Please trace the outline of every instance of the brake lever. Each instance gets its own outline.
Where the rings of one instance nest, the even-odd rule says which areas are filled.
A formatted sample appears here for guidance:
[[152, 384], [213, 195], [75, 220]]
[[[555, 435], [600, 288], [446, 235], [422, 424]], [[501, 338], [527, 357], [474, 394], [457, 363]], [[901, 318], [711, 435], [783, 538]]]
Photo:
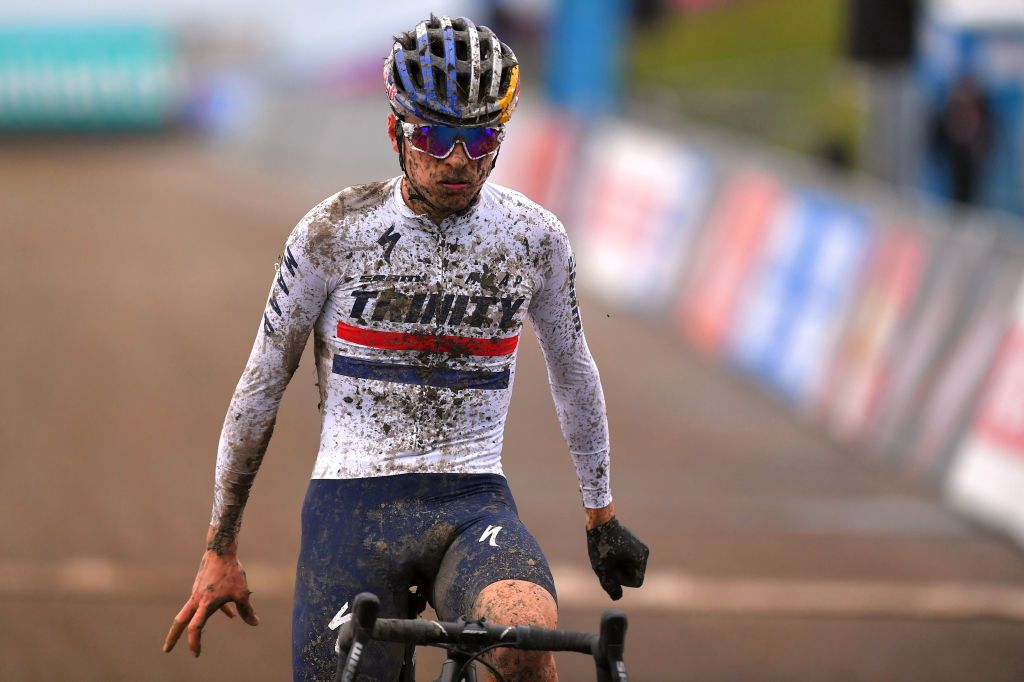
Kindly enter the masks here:
[[353, 618], [349, 624], [353, 632], [353, 636], [343, 663], [339, 657], [339, 670], [337, 679], [341, 682], [355, 682], [359, 664], [365, 644], [369, 640], [378, 616], [380, 604], [379, 600], [375, 595], [368, 593], [361, 593], [354, 599]]
[[624, 641], [628, 623], [625, 613], [621, 609], [613, 608], [607, 610], [602, 614], [598, 644], [594, 655], [597, 665], [599, 682], [628, 682], [628, 676], [624, 660]]

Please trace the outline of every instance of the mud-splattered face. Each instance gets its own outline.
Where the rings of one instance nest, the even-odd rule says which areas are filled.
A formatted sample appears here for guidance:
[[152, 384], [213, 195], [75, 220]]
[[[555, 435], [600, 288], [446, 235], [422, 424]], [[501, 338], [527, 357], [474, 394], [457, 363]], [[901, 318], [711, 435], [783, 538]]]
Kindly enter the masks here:
[[[392, 113], [388, 119], [388, 130], [393, 149], [404, 156], [407, 179], [403, 181], [402, 193], [407, 204], [417, 212], [425, 214], [437, 222], [450, 215], [458, 213], [468, 208], [480, 190], [494, 166], [496, 153], [475, 160], [468, 157], [463, 144], [458, 143], [446, 158], [439, 159], [413, 148], [407, 140], [403, 140], [400, 150], [396, 136], [396, 117]], [[416, 124], [425, 122], [413, 116], [406, 116], [405, 121]], [[426, 198], [426, 202], [416, 198], [417, 193]], [[412, 179], [413, 187], [409, 186], [408, 179]]]

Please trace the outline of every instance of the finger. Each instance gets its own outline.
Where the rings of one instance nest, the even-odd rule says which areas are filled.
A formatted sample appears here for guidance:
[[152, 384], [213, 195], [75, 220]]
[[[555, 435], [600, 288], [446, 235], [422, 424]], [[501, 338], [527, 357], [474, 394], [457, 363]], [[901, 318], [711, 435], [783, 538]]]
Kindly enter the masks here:
[[251, 603], [251, 593], [247, 593], [245, 597], [238, 599], [236, 602], [239, 614], [244, 622], [245, 622], [251, 626], [255, 626], [259, 625], [259, 619], [256, 615], [253, 607]]
[[620, 567], [613, 572], [615, 579], [623, 586], [635, 588], [642, 586], [644, 577], [644, 571], [642, 567], [635, 565], [628, 565]]
[[601, 578], [600, 580], [601, 586], [608, 594], [612, 600], [619, 600], [622, 596], [622, 588], [613, 578]]
[[219, 609], [228, 617], [233, 619], [236, 615], [234, 608], [232, 607], [230, 603], [224, 603]]
[[646, 546], [642, 546], [642, 551], [641, 556], [639, 562], [641, 572], [644, 572], [646, 569], [650, 553], [650, 549]]
[[164, 652], [170, 652], [193, 616], [195, 611], [191, 599], [176, 616], [170, 628], [163, 647]]
[[195, 614], [187, 627], [189, 648], [195, 657], [199, 657], [201, 650], [201, 632], [210, 613], [215, 611], [219, 608], [219, 604], [211, 603], [207, 603], [196, 610]]

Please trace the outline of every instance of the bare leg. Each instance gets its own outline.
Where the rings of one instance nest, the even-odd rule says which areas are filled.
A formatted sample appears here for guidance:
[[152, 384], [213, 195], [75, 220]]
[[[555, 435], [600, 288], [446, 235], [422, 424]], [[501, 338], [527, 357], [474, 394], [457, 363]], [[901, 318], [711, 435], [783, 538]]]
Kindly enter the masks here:
[[[530, 582], [515, 580], [505, 580], [488, 585], [478, 595], [473, 607], [472, 618], [482, 617], [493, 623], [516, 625], [527, 625], [550, 628], [557, 627], [557, 608], [553, 597], [542, 587]], [[557, 682], [558, 678], [553, 654], [549, 652], [532, 652], [501, 648], [485, 655], [486, 660], [497, 668], [508, 682]], [[485, 672], [479, 665], [478, 672]]]

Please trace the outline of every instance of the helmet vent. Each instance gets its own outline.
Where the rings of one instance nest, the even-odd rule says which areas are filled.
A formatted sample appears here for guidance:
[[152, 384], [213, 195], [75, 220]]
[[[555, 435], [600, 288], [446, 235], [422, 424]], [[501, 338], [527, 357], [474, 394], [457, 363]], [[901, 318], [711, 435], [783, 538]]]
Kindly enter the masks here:
[[417, 88], [423, 88], [423, 79], [420, 64], [416, 61], [410, 60], [406, 62], [410, 77]]
[[436, 66], [432, 66], [433, 78], [439, 98], [443, 101], [447, 98], [447, 79], [443, 69]]
[[482, 100], [487, 101], [489, 91], [490, 91], [493, 74], [492, 70], [488, 69], [483, 72], [480, 81], [480, 91]]

